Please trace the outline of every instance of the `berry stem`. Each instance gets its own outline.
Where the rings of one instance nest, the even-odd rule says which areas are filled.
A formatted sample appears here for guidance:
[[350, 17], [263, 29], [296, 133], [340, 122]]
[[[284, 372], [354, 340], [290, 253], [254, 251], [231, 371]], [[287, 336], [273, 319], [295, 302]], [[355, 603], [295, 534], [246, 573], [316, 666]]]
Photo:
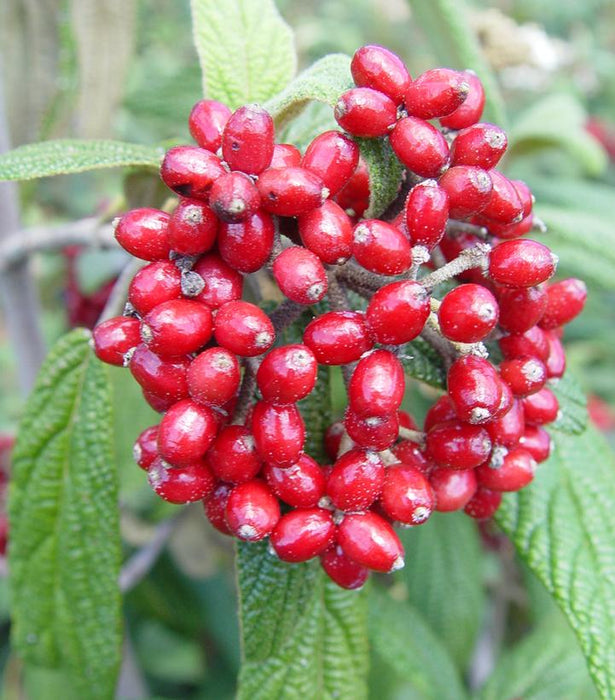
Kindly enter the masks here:
[[232, 425], [239, 425], [243, 424], [251, 406], [256, 400], [255, 394], [257, 389], [256, 374], [259, 362], [251, 358], [243, 358], [244, 372], [239, 392], [239, 396], [235, 410], [233, 414]]
[[463, 250], [458, 257], [438, 269], [421, 280], [421, 283], [428, 291], [467, 270], [479, 267], [484, 267], [488, 261], [488, 254], [491, 248], [487, 243], [479, 243], [476, 247]]
[[487, 228], [462, 221], [451, 219], [446, 223], [446, 231], [448, 235], [465, 234], [471, 234], [483, 240], [487, 240], [490, 234]]
[[423, 432], [414, 430], [400, 426], [399, 431], [399, 437], [402, 439], [411, 441], [423, 445], [425, 441], [426, 434]]
[[283, 331], [301, 316], [306, 309], [307, 308], [303, 305], [288, 299], [286, 299], [268, 315], [274, 327], [276, 335]]

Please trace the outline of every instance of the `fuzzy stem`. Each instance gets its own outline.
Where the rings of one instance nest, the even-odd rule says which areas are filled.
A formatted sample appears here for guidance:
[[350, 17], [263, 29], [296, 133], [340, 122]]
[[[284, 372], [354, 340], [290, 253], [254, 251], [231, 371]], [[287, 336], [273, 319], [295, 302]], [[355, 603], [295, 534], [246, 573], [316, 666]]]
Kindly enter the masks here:
[[455, 277], [467, 270], [479, 267], [484, 267], [488, 261], [488, 254], [490, 250], [490, 245], [481, 242], [474, 247], [462, 251], [459, 256], [425, 277], [421, 280], [421, 284], [427, 289], [430, 290], [446, 281]]

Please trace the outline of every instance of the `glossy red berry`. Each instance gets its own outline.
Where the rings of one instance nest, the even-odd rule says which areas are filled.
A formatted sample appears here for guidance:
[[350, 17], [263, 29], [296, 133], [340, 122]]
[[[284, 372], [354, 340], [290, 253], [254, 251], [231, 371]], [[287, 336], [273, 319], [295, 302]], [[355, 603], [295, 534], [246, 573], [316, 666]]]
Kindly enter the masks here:
[[547, 379], [547, 370], [543, 362], [534, 357], [521, 357], [503, 361], [500, 366], [500, 371], [502, 379], [510, 386], [513, 394], [517, 397], [525, 397], [541, 389], [544, 385]]
[[511, 333], [524, 333], [537, 324], [544, 314], [547, 304], [546, 292], [541, 287], [505, 288], [498, 290], [498, 298], [500, 310], [499, 324], [505, 330]]
[[282, 516], [271, 533], [270, 542], [273, 549], [281, 560], [289, 562], [304, 562], [324, 552], [333, 543], [336, 529], [331, 512], [320, 508], [310, 508], [290, 511]]
[[535, 325], [525, 332], [520, 334], [511, 334], [500, 339], [499, 345], [503, 355], [506, 359], [525, 356], [537, 357], [544, 362], [548, 359], [549, 353], [549, 343], [545, 331]]
[[221, 429], [207, 453], [207, 459], [214, 474], [223, 481], [233, 483], [240, 483], [249, 481], [258, 475], [262, 466], [262, 461], [257, 453], [254, 440], [247, 427], [236, 425], [230, 425]]
[[153, 352], [144, 344], [139, 344], [130, 358], [129, 367], [131, 372], [143, 389], [161, 398], [177, 400], [188, 397], [188, 388], [186, 376], [188, 367], [191, 360], [188, 356], [163, 359]]
[[429, 431], [434, 425], [451, 420], [457, 419], [455, 408], [448, 394], [444, 394], [430, 407], [426, 414], [424, 422], [424, 430]]
[[253, 480], [235, 486], [228, 497], [225, 512], [228, 527], [235, 536], [244, 541], [260, 541], [270, 534], [280, 518], [279, 502], [266, 484], [259, 480]]
[[199, 460], [179, 468], [171, 467], [159, 457], [153, 461], [148, 471], [148, 481], [156, 493], [164, 500], [176, 504], [181, 504], [199, 501], [209, 496], [215, 487], [215, 479], [204, 460]]
[[410, 170], [421, 177], [432, 178], [440, 176], [448, 163], [449, 149], [446, 141], [441, 133], [434, 127], [422, 119], [411, 117], [406, 117], [399, 120], [391, 132], [390, 137], [390, 144], [400, 161]]
[[306, 454], [302, 454], [296, 462], [289, 467], [281, 468], [269, 464], [264, 467], [264, 474], [268, 484], [275, 495], [290, 506], [301, 508], [315, 507], [326, 492], [326, 478], [324, 470], [319, 466], [317, 462]]
[[493, 187], [491, 179], [487, 171], [481, 168], [474, 166], [457, 165], [449, 168], [439, 180], [439, 185], [447, 193], [449, 200], [449, 214], [451, 218], [460, 219], [465, 219], [474, 215], [483, 210], [487, 205], [490, 199]]
[[95, 355], [105, 363], [120, 366], [124, 365], [126, 353], [140, 344], [140, 323], [137, 318], [121, 317], [113, 317], [99, 324], [94, 329], [92, 334]]
[[194, 298], [214, 310], [228, 302], [241, 299], [243, 288], [243, 277], [237, 270], [231, 267], [215, 252], [210, 252], [200, 258], [193, 268], [194, 272], [200, 275], [204, 283], [203, 290]]
[[196, 351], [208, 342], [212, 333], [212, 321], [210, 309], [205, 305], [197, 301], [185, 299], [165, 301], [153, 309], [145, 316], [141, 324], [141, 336], [151, 350], [164, 357], [183, 355]]
[[337, 541], [343, 552], [348, 558], [369, 569], [386, 573], [401, 569], [404, 565], [404, 554], [403, 547], [397, 535], [390, 524], [383, 518], [374, 512], [368, 511], [364, 513], [347, 514], [338, 528]]
[[462, 470], [474, 468], [486, 460], [490, 455], [492, 444], [488, 433], [482, 426], [474, 425], [455, 420], [437, 424], [428, 431], [426, 438], [426, 446], [428, 454], [438, 466]]
[[523, 406], [520, 400], [514, 399], [510, 408], [502, 415], [486, 423], [485, 427], [491, 438], [494, 445], [499, 445], [508, 447], [515, 446], [523, 434], [525, 428]]
[[223, 534], [228, 535], [233, 535], [226, 521], [225, 511], [229, 496], [233, 488], [231, 484], [222, 482], [217, 485], [213, 491], [204, 501], [204, 508], [206, 516], [213, 527]]
[[545, 364], [548, 378], [559, 378], [563, 376], [566, 368], [566, 357], [564, 348], [560, 339], [553, 331], [546, 331], [545, 335], [549, 348], [549, 354]]
[[155, 425], [147, 428], [141, 432], [134, 444], [133, 449], [133, 458], [138, 466], [147, 471], [155, 459], [158, 455], [157, 439], [159, 426]]
[[429, 482], [433, 490], [435, 501], [435, 510], [442, 512], [451, 512], [464, 508], [473, 496], [477, 488], [477, 481], [474, 469], [462, 470], [453, 470], [446, 468], [435, 468], [429, 475]]
[[423, 473], [428, 473], [434, 465], [426, 455], [423, 447], [417, 443], [410, 440], [402, 440], [391, 449], [399, 462], [403, 463], [416, 469]]
[[460, 106], [447, 116], [440, 118], [440, 124], [444, 127], [451, 129], [463, 129], [479, 121], [483, 111], [485, 102], [485, 93], [481, 82], [477, 75], [471, 71], [464, 71], [463, 73], [465, 80], [469, 86], [469, 90], [465, 99]]
[[521, 447], [514, 447], [505, 455], [500, 466], [494, 468], [488, 463], [481, 465], [475, 470], [477, 479], [480, 486], [492, 490], [506, 492], [518, 491], [528, 485], [533, 479], [537, 464], [530, 452]]
[[331, 200], [327, 200], [319, 207], [300, 217], [298, 221], [300, 237], [305, 247], [317, 255], [325, 264], [341, 264], [352, 256], [353, 238], [352, 224], [349, 217], [339, 205]]
[[425, 246], [430, 250], [438, 244], [444, 235], [449, 211], [448, 196], [435, 180], [426, 180], [412, 188], [406, 200], [405, 207], [405, 222], [409, 237], [412, 244]]
[[318, 368], [316, 358], [308, 346], [300, 344], [292, 344], [273, 349], [263, 360], [257, 371], [257, 384], [264, 400], [272, 403], [283, 404], [292, 404], [306, 397], [315, 386]]
[[359, 162], [359, 148], [356, 143], [342, 133], [335, 131], [326, 131], [315, 138], [308, 146], [302, 160], [301, 165], [320, 177], [330, 196], [337, 194], [350, 179], [355, 171]]
[[540, 321], [540, 326], [544, 329], [553, 329], [568, 323], [581, 313], [587, 297], [587, 289], [584, 281], [574, 278], [570, 278], [548, 285], [546, 290], [547, 300], [545, 311]]
[[411, 82], [405, 94], [404, 105], [409, 115], [426, 120], [449, 115], [461, 106], [468, 95], [470, 88], [464, 73], [445, 68], [437, 68], [426, 71]]
[[429, 296], [423, 286], [416, 282], [408, 280], [391, 283], [380, 288], [372, 297], [368, 305], [366, 313], [367, 320], [378, 342], [386, 344], [400, 345], [410, 341], [417, 337], [423, 329], [430, 312]]
[[492, 191], [491, 196], [487, 204], [481, 211], [481, 216], [489, 220], [501, 224], [505, 224], [518, 223], [523, 217], [523, 207], [513, 183], [501, 173], [497, 170], [491, 169], [489, 172], [489, 176], [492, 182]]
[[525, 422], [530, 425], [542, 425], [550, 423], [557, 419], [559, 411], [559, 403], [557, 398], [551, 390], [546, 387], [522, 399], [524, 410]]
[[451, 147], [451, 164], [456, 165], [470, 165], [489, 170], [497, 164], [505, 152], [507, 145], [507, 137], [505, 131], [493, 124], [485, 123], [478, 123], [459, 131]]
[[225, 127], [222, 138], [222, 151], [224, 159], [232, 170], [258, 175], [270, 165], [274, 149], [274, 126], [272, 118], [267, 111], [258, 105], [253, 104], [239, 107], [230, 117]]
[[353, 232], [353, 254], [358, 263], [366, 269], [377, 274], [388, 275], [397, 275], [407, 271], [412, 263], [412, 255], [409, 241], [398, 228], [386, 222], [375, 219], [366, 219], [356, 225]]
[[374, 89], [386, 95], [397, 105], [402, 102], [411, 79], [407, 69], [401, 58], [389, 50], [379, 45], [364, 45], [354, 53], [351, 63], [351, 73], [356, 86]]
[[549, 434], [543, 427], [539, 426], [527, 425], [523, 434], [519, 441], [519, 446], [527, 450], [538, 463], [546, 461], [550, 455], [552, 448], [552, 440]]
[[191, 397], [199, 403], [214, 406], [222, 406], [235, 395], [239, 387], [241, 377], [240, 366], [235, 355], [224, 348], [215, 347], [207, 349], [198, 355], [191, 363], [187, 373], [188, 385]]
[[163, 302], [181, 298], [182, 294], [181, 281], [181, 272], [175, 264], [169, 261], [156, 261], [142, 268], [136, 273], [130, 284], [128, 292], [128, 301], [139, 315], [144, 315]]
[[291, 144], [281, 143], [283, 144], [275, 144], [272, 159], [269, 167], [274, 168], [294, 167], [300, 165], [302, 158], [301, 153], [297, 147]]
[[380, 502], [385, 513], [394, 520], [409, 525], [420, 525], [430, 517], [435, 505], [433, 492], [429, 481], [424, 473], [412, 466], [403, 463], [389, 466], [386, 471]]
[[168, 396], [159, 395], [142, 387], [142, 394], [145, 400], [153, 410], [159, 413], [165, 413], [177, 400]]
[[168, 233], [169, 245], [176, 252], [182, 255], [198, 255], [206, 252], [212, 248], [216, 240], [218, 227], [218, 219], [208, 205], [200, 201], [189, 199], [182, 199], [169, 220]]
[[251, 427], [258, 453], [264, 461], [275, 466], [284, 467], [289, 467], [297, 462], [302, 453], [305, 439], [305, 426], [298, 408], [294, 405], [277, 405], [260, 401], [255, 404], [252, 415]]
[[490, 252], [489, 273], [492, 280], [500, 284], [516, 287], [531, 287], [547, 280], [554, 273], [557, 259], [546, 246], [536, 241], [525, 239], [516, 239], [501, 242]]
[[341, 443], [345, 430], [343, 421], [335, 421], [326, 429], [323, 440], [325, 451], [331, 460], [336, 460], [339, 454]]
[[127, 252], [136, 257], [147, 261], [167, 260], [171, 251], [168, 239], [168, 225], [170, 217], [167, 213], [152, 208], [139, 208], [131, 211], [123, 215], [116, 223], [114, 234], [117, 241]]
[[336, 311], [324, 313], [308, 324], [304, 332], [303, 342], [312, 350], [319, 364], [332, 365], [346, 364], [359, 359], [363, 353], [372, 348], [373, 344], [370, 333], [363, 314], [359, 312], [347, 311]]
[[493, 418], [499, 410], [502, 394], [501, 381], [494, 366], [487, 360], [473, 355], [466, 355], [457, 359], [450, 367], [447, 380], [448, 392], [457, 414], [461, 420], [476, 424], [485, 422]]
[[388, 449], [397, 439], [399, 431], [399, 418], [396, 411], [384, 416], [359, 416], [349, 409], [346, 410], [344, 421], [346, 430], [350, 438], [360, 447], [378, 451]]
[[275, 228], [272, 217], [265, 212], [259, 211], [244, 221], [233, 223], [221, 223], [218, 234], [218, 249], [221, 256], [226, 263], [234, 269], [244, 273], [254, 272], [260, 269], [269, 258], [273, 245]]
[[209, 205], [218, 218], [223, 221], [232, 223], [244, 220], [253, 215], [258, 209], [260, 205], [260, 196], [257, 188], [252, 179], [244, 173], [236, 171], [223, 175], [215, 181], [210, 191], [209, 200]]
[[214, 335], [217, 343], [221, 346], [242, 357], [250, 357], [262, 354], [271, 347], [275, 339], [275, 332], [272, 324], [265, 312], [255, 305], [244, 301], [232, 301], [221, 306], [217, 312], [214, 323]]
[[177, 146], [167, 151], [161, 166], [161, 178], [167, 186], [182, 197], [201, 199], [207, 199], [209, 191], [214, 182], [221, 176], [227, 172], [218, 156], [208, 150], [191, 146]]
[[385, 474], [385, 468], [383, 463], [376, 453], [360, 449], [353, 449], [344, 454], [335, 462], [327, 481], [327, 494], [335, 508], [346, 511], [358, 511], [367, 509], [379, 496], [382, 490]]
[[190, 113], [188, 121], [189, 130], [192, 136], [200, 147], [215, 153], [220, 148], [222, 141], [222, 134], [227, 122], [231, 115], [231, 110], [225, 105], [215, 100], [201, 100], [195, 104]]
[[491, 292], [482, 285], [474, 284], [463, 284], [448, 292], [443, 298], [438, 313], [438, 317], [442, 334], [451, 340], [464, 343], [474, 343], [482, 340], [495, 328], [499, 314], [498, 302]]
[[474, 495], [465, 507], [464, 512], [471, 517], [477, 520], [486, 520], [492, 517], [500, 506], [502, 498], [502, 493], [488, 489], [480, 486], [476, 491]]
[[158, 450], [161, 457], [174, 466], [184, 466], [196, 461], [203, 457], [214, 440], [218, 427], [217, 421], [214, 414], [210, 408], [200, 405], [189, 399], [185, 399], [173, 405], [163, 417], [159, 427], [158, 436]]
[[272, 267], [273, 275], [283, 294], [289, 299], [300, 304], [312, 304], [321, 300], [326, 294], [328, 285], [326, 271], [321, 261], [317, 255], [303, 247], [294, 246], [285, 249], [275, 259]]
[[351, 410], [359, 416], [384, 416], [397, 410], [401, 404], [404, 395], [405, 387], [404, 369], [399, 360], [390, 352], [386, 350], [376, 350], [360, 359], [353, 373], [348, 389], [348, 399]]
[[395, 124], [397, 117], [397, 107], [394, 101], [381, 92], [370, 88], [360, 87], [349, 90], [341, 95], [334, 109], [334, 116], [339, 125], [346, 131], [355, 136], [372, 138], [386, 135], [391, 127]]
[[370, 201], [370, 194], [369, 172], [365, 160], [360, 158], [357, 168], [347, 184], [340, 191], [336, 197], [336, 201], [350, 216], [357, 217], [361, 217], [368, 208]]
[[300, 216], [322, 205], [329, 194], [320, 176], [304, 167], [287, 167], [278, 169], [268, 169], [262, 173], [258, 180], [257, 186], [263, 209], [279, 216]]
[[339, 545], [334, 545], [324, 552], [320, 557], [322, 567], [329, 577], [339, 586], [348, 590], [356, 590], [361, 588], [367, 580], [370, 571], [365, 567], [355, 562], [347, 557]]

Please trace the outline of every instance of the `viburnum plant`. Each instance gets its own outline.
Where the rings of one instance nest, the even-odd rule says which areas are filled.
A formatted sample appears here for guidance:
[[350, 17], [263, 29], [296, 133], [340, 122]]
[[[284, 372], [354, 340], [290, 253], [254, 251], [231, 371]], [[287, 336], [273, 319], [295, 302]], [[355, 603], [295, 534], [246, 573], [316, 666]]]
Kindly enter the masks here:
[[[30, 664], [61, 666], [86, 697], [111, 696], [119, 659], [118, 549], [117, 486], [109, 444], [109, 401], [104, 363], [126, 367], [161, 420], [136, 436], [134, 459], [157, 496], [173, 504], [200, 503], [213, 528], [240, 541], [237, 564], [244, 638], [239, 690], [241, 697], [365, 697], [367, 672], [366, 583], [370, 572], [391, 573], [409, 567], [408, 579], [422, 579], [416, 560], [405, 556], [402, 529], [430, 529], [432, 513], [461, 511], [477, 522], [497, 518], [526, 562], [558, 600], [581, 641], [599, 692], [610, 698], [613, 650], [596, 629], [611, 619], [600, 579], [606, 567], [592, 529], [552, 529], [552, 501], [562, 504], [562, 476], [539, 477], [567, 460], [567, 434], [584, 431], [584, 409], [574, 383], [566, 379], [562, 328], [582, 311], [587, 289], [579, 278], [555, 280], [557, 255], [530, 235], [543, 229], [528, 184], [507, 177], [497, 168], [507, 149], [507, 132], [483, 117], [487, 95], [480, 75], [469, 69], [434, 68], [412, 77], [401, 58], [383, 46], [365, 44], [351, 56], [327, 56], [289, 83], [294, 64], [290, 33], [269, 2], [250, 2], [251, 22], [262, 12], [264, 31], [255, 52], [249, 32], [212, 37], [213, 28], [235, 11], [195, 1], [193, 21], [208, 94], [186, 115], [194, 143], [151, 154], [171, 198], [164, 208], [141, 207], [121, 214], [112, 224], [116, 242], [140, 262], [119, 279], [103, 319], [90, 335], [78, 330], [61, 340], [48, 358], [23, 420], [14, 456], [10, 539], [15, 647]], [[464, 697], [460, 674], [423, 622], [396, 604], [386, 581], [369, 592], [375, 623], [369, 636], [381, 657], [403, 650], [401, 662], [432, 684], [422, 697]], [[91, 145], [97, 166], [146, 161], [145, 147]], [[31, 167], [30, 175], [53, 174], [41, 159], [60, 143], [15, 150], [11, 167]], [[220, 58], [240, 41], [249, 55], [245, 87]], [[547, 552], [570, 548], [568, 556], [582, 556], [586, 544], [597, 565], [583, 573]], [[406, 400], [410, 384], [432, 400], [420, 422]], [[331, 381], [344, 382], [343, 414], [331, 415]], [[454, 548], [458, 519], [431, 546]], [[425, 672], [416, 647], [425, 643], [435, 668]], [[31, 602], [46, 581], [51, 591], [43, 606]], [[61, 534], [46, 551], [49, 521]], [[77, 148], [74, 170], [83, 169], [86, 152]], [[324, 103], [315, 113], [305, 106], [312, 101]], [[555, 447], [549, 425], [562, 437]], [[455, 652], [467, 660], [470, 650], [458, 647]]]

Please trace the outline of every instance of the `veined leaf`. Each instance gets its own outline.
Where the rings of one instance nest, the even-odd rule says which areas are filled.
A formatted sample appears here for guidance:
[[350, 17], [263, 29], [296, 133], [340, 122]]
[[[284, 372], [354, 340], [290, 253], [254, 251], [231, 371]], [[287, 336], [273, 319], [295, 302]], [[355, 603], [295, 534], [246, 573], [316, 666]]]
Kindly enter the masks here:
[[563, 377], [552, 384], [551, 388], [559, 400], [560, 406], [560, 413], [556, 422], [551, 425], [551, 428], [570, 434], [579, 434], [583, 433], [587, 426], [588, 420], [587, 401], [580, 385], [573, 375], [568, 372]]
[[0, 155], [0, 180], [27, 180], [56, 175], [75, 173], [102, 168], [139, 165], [157, 169], [162, 159], [163, 150], [157, 147], [106, 140], [94, 140], [61, 139], [25, 145]]
[[395, 198], [400, 188], [403, 168], [400, 162], [395, 155], [387, 139], [356, 139], [368, 169], [370, 186], [370, 199], [369, 206], [364, 215], [367, 218], [380, 216]]
[[296, 70], [296, 57], [293, 32], [279, 14], [273, 0], [191, 0], [193, 36], [202, 69], [204, 94], [209, 98], [221, 101], [233, 109], [250, 102], [263, 102], [282, 90], [292, 78]]
[[406, 350], [405, 355], [400, 358], [407, 374], [412, 377], [438, 388], [445, 388], [446, 384], [446, 372], [442, 358], [439, 354], [428, 342], [421, 338], [418, 338], [406, 345]]
[[275, 697], [321, 700], [329, 698], [351, 698], [359, 700], [367, 696], [366, 679], [368, 668], [367, 633], [366, 629], [367, 599], [365, 592], [344, 591], [330, 581], [315, 562], [304, 564], [286, 564], [267, 552], [266, 544], [243, 543], [239, 542], [237, 559], [243, 651], [243, 661], [240, 673], [238, 697], [242, 700], [268, 700]]
[[111, 447], [111, 407], [106, 370], [89, 349], [90, 333], [76, 330], [60, 339], [46, 360], [24, 412], [14, 454], [14, 468], [11, 484], [9, 510], [11, 528], [10, 561], [13, 604], [13, 643], [20, 656], [30, 665], [53, 667], [66, 671], [83, 697], [107, 698], [113, 695], [120, 661], [121, 643], [120, 595], [117, 582], [120, 562], [120, 543], [117, 495], [117, 477]]
[[595, 429], [590, 427], [580, 436], [553, 430], [554, 450], [550, 459], [539, 467], [534, 482], [519, 493], [506, 495], [496, 517], [498, 523], [514, 542], [518, 552], [550, 592], [568, 619], [577, 636], [598, 691], [605, 698], [615, 698], [615, 512], [612, 505], [615, 498], [615, 459], [604, 439]]

